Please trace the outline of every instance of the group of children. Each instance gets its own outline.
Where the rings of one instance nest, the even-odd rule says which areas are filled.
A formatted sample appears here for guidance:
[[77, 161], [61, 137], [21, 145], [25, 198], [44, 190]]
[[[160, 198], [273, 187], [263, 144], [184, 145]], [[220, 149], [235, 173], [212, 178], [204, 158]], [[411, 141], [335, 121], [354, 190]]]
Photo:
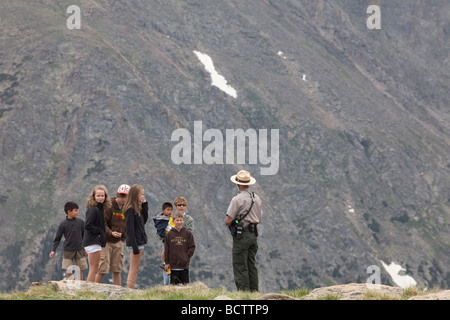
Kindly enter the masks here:
[[[145, 230], [145, 225], [148, 219], [148, 204], [145, 198], [143, 186], [137, 185], [131, 186], [124, 184], [119, 187], [116, 197], [110, 198], [105, 186], [101, 185], [94, 187], [86, 203], [86, 221], [78, 218], [79, 206], [73, 202], [67, 202], [64, 207], [66, 219], [59, 224], [53, 243], [52, 251], [49, 255], [52, 259], [63, 235], [64, 235], [62, 268], [67, 271], [67, 277], [71, 279], [74, 266], [80, 270], [88, 269], [86, 255], [89, 262], [89, 271], [87, 281], [96, 282], [101, 282], [105, 274], [112, 271], [114, 284], [121, 285], [121, 273], [124, 258], [123, 249], [124, 243], [130, 250], [130, 265], [126, 283], [129, 288], [134, 288], [141, 258], [144, 247], [147, 243], [147, 236]], [[177, 210], [173, 214], [173, 207], [171, 203], [167, 202], [162, 205], [162, 212], [153, 218], [155, 228], [163, 244], [161, 255], [164, 284], [180, 284], [184, 285], [189, 283], [189, 264], [195, 250], [195, 243], [193, 235], [194, 223], [192, 217], [185, 213], [187, 202], [184, 197], [177, 197], [174, 201]], [[79, 280], [82, 280], [82, 272], [79, 272]]]

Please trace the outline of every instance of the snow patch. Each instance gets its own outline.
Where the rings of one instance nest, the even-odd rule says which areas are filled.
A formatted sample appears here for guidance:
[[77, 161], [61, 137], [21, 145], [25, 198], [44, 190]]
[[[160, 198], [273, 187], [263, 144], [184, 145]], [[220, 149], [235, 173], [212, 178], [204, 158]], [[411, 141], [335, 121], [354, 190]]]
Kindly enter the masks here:
[[407, 275], [400, 275], [398, 274], [402, 271], [407, 271], [399, 265], [393, 262], [392, 261], [390, 265], [385, 264], [382, 260], [381, 262], [384, 268], [388, 273], [392, 279], [395, 284], [402, 288], [406, 288], [417, 285], [417, 282], [411, 276]]
[[227, 80], [215, 70], [214, 64], [210, 56], [206, 54], [202, 53], [198, 51], [193, 51], [202, 64], [205, 66], [206, 71], [207, 71], [211, 74], [212, 84], [212, 85], [217, 87], [221, 90], [234, 98], [237, 98], [237, 93], [235, 89], [229, 85], [227, 84]]
[[278, 51], [277, 54], [279, 56], [283, 58], [283, 59], [287, 59], [287, 58], [283, 51]]

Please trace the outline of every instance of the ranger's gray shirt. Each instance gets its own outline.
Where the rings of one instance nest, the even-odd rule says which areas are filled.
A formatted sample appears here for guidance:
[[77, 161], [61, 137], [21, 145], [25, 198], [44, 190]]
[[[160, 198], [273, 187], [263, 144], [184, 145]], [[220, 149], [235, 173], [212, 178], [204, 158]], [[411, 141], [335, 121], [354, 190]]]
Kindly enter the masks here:
[[[229, 216], [232, 220], [236, 219], [240, 219], [246, 214], [252, 203], [252, 199], [250, 193], [251, 191], [249, 189], [240, 191], [231, 201], [227, 211], [227, 216]], [[259, 196], [255, 194], [255, 202], [248, 215], [244, 219], [244, 227], [247, 227], [250, 223], [254, 224], [258, 224], [261, 220], [262, 216], [262, 205], [261, 200]]]

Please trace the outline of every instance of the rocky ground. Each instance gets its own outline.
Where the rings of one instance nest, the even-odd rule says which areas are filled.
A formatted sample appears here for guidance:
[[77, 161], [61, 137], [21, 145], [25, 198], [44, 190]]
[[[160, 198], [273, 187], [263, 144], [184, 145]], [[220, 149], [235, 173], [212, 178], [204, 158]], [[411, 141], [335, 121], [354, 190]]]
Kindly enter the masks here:
[[[384, 285], [379, 285], [378, 287], [370, 288], [366, 284], [356, 283], [317, 288], [313, 290], [308, 294], [300, 299], [286, 294], [276, 293], [267, 293], [257, 298], [257, 300], [406, 300], [450, 300], [450, 290], [435, 291], [427, 293], [426, 291], [415, 291], [411, 293], [412, 297], [404, 294], [406, 289]], [[40, 283], [38, 282], [32, 283], [31, 287], [38, 286], [52, 286], [56, 288], [58, 292], [65, 293], [76, 292], [80, 290], [86, 291], [87, 290], [106, 295], [110, 299], [116, 299], [125, 294], [136, 291], [136, 290], [114, 285], [93, 283], [84, 281], [72, 282], [65, 280], [60, 281], [51, 281]], [[187, 290], [191, 287], [201, 287], [207, 289], [206, 285], [200, 282], [197, 282], [187, 287], [171, 287], [171, 289], [176, 288], [179, 290]], [[214, 298], [214, 300], [234, 300], [226, 295], [221, 295]]]

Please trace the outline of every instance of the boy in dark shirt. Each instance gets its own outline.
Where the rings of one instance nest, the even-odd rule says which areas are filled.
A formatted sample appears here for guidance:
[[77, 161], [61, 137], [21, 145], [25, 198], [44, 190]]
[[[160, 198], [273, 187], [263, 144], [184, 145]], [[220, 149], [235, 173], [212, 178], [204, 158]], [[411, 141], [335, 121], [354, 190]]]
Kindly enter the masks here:
[[187, 228], [183, 226], [184, 220], [184, 215], [180, 212], [175, 212], [173, 215], [173, 221], [175, 225], [167, 234], [165, 238], [165, 246], [164, 250], [165, 266], [165, 271], [171, 270], [171, 284], [175, 285], [180, 284], [185, 285], [189, 283], [189, 268], [190, 260], [194, 253], [195, 249], [195, 243], [193, 235]]
[[157, 235], [159, 236], [162, 241], [164, 241], [164, 239], [169, 230], [172, 228], [171, 223], [171, 218], [173, 210], [173, 207], [171, 203], [167, 202], [165, 202], [162, 206], [162, 212], [153, 218], [154, 223], [154, 227], [156, 228]]
[[[63, 256], [62, 269], [66, 270], [67, 278], [72, 277], [73, 261], [75, 261], [75, 265], [79, 267], [80, 271], [88, 268], [85, 256], [87, 256], [83, 248], [82, 243], [84, 232], [84, 220], [77, 218], [79, 206], [73, 202], [67, 202], [64, 207], [64, 210], [66, 214], [66, 219], [59, 224], [53, 243], [52, 251], [49, 256], [52, 259], [63, 235], [65, 239], [63, 243]], [[79, 272], [80, 276], [80, 280], [82, 280], [82, 272]]]
[[[164, 255], [164, 240], [166, 235], [174, 225], [173, 224], [172, 214], [173, 210], [173, 205], [169, 202], [165, 202], [162, 206], [162, 213], [158, 214], [157, 216], [153, 218], [155, 229], [156, 227], [157, 234], [162, 242], [161, 263], [160, 268], [164, 269], [165, 262]], [[166, 285], [170, 284], [170, 277], [167, 272], [163, 270], [163, 284]]]

